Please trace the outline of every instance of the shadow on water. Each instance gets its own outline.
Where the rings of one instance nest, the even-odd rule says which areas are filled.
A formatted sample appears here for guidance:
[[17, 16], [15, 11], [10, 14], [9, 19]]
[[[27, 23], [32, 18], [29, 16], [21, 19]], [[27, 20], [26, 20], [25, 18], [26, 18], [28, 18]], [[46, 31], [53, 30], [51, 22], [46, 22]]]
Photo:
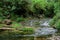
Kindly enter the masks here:
[[27, 36], [29, 37], [19, 36], [15, 36], [17, 35], [21, 35], [19, 34], [14, 33], [16, 32], [7, 31], [3, 31], [5, 32], [0, 32], [0, 40], [34, 40], [34, 37], [30, 36], [32, 37]]

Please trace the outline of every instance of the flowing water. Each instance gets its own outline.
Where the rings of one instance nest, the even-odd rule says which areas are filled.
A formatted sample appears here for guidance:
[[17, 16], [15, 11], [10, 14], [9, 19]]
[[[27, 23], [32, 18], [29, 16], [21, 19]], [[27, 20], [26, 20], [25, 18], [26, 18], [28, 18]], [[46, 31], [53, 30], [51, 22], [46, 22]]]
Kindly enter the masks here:
[[43, 27], [50, 26], [49, 23], [49, 21], [52, 19], [48, 18], [45, 18], [47, 19], [33, 19], [25, 21], [24, 27], [25, 26], [29, 26], [33, 27], [36, 26], [40, 27], [45, 26]]
[[[24, 22], [24, 24], [22, 24], [23, 26], [29, 26], [29, 27], [38, 27], [35, 29], [35, 33], [30, 35], [20, 35], [20, 34], [15, 34], [13, 33], [13, 35], [11, 35], [11, 33], [9, 31], [5, 33], [7, 33], [7, 35], [4, 35], [2, 34], [3, 36], [0, 35], [0, 40], [46, 40], [46, 37], [47, 35], [52, 35], [55, 34], [55, 33], [57, 30], [51, 27], [50, 27], [49, 23], [51, 19], [50, 18], [46, 18], [46, 19], [32, 19], [32, 20], [28, 20]], [[7, 36], [7, 38], [5, 36]], [[42, 37], [42, 36], [44, 36]], [[12, 36], [12, 37], [11, 37]], [[8, 39], [7, 39], [8, 38]], [[36, 39], [37, 38], [37, 39]]]

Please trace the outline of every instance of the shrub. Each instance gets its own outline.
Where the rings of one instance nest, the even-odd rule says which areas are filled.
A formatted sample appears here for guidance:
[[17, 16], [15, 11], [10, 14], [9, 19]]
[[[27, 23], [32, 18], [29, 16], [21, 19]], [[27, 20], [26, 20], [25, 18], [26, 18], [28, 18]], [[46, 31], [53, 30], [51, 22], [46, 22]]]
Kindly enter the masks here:
[[22, 30], [22, 34], [33, 34], [34, 33], [34, 29], [32, 28], [30, 28], [26, 27], [28, 28], [25, 27], [20, 30], [21, 32]]
[[60, 13], [57, 13], [53, 18], [50, 23], [50, 25], [56, 27], [58, 29], [60, 29]]
[[[8, 16], [8, 13], [9, 15], [12, 15], [10, 16], [11, 19], [15, 19], [17, 15], [17, 17], [21, 17], [22, 15], [24, 17], [28, 16], [28, 15], [32, 15], [33, 16], [33, 14], [36, 14], [36, 17], [38, 14], [46, 14], [47, 16], [52, 14], [50, 10], [54, 11], [52, 9], [54, 8], [52, 6], [53, 6], [53, 3], [54, 1], [49, 2], [47, 0], [3, 0], [3, 1], [0, 1], [0, 15], [1, 15], [1, 17], [3, 16], [5, 18]], [[47, 7], [48, 9], [44, 8]], [[48, 13], [45, 13], [45, 11]], [[20, 19], [20, 18], [17, 18]], [[48, 10], [49, 10], [49, 11]], [[51, 13], [51, 14], [50, 13]], [[12, 16], [13, 15], [13, 16]]]
[[55, 24], [56, 28], [59, 29], [60, 29], [60, 18]]
[[51, 21], [50, 25], [54, 26], [53, 25], [55, 26], [53, 27], [57, 27], [55, 28], [60, 29], [60, 8], [59, 4], [60, 6], [60, 1], [58, 0], [56, 0], [58, 1], [54, 3], [54, 11], [55, 15]]
[[12, 28], [20, 28], [22, 25], [20, 23], [14, 22], [12, 24]]

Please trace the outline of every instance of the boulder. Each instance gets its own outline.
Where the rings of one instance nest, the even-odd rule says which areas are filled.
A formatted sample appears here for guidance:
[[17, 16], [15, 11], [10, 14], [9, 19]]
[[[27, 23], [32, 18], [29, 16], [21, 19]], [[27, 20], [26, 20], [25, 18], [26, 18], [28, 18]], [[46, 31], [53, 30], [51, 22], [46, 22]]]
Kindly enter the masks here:
[[35, 35], [38, 36], [42, 36], [49, 35], [56, 34], [54, 33], [58, 31], [57, 30], [53, 28], [43, 27], [44, 28], [40, 28], [35, 31]]

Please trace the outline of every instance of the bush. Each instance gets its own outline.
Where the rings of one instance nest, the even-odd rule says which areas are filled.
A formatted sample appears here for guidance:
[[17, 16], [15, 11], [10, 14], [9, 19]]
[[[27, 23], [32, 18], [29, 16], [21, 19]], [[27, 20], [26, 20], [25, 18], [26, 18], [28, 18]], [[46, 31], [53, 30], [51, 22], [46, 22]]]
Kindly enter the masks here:
[[56, 28], [59, 29], [60, 29], [60, 18], [55, 24]]
[[12, 28], [21, 28], [22, 25], [20, 23], [14, 22], [12, 24]]
[[55, 15], [51, 21], [50, 24], [51, 25], [57, 28], [58, 29], [60, 29], [60, 8], [59, 4], [60, 6], [60, 1], [58, 0], [58, 1], [54, 3], [54, 11]]
[[34, 33], [34, 29], [32, 28], [30, 28], [26, 27], [28, 28], [25, 27], [20, 30], [21, 32], [22, 30], [22, 34], [33, 34]]
[[57, 13], [53, 18], [50, 23], [50, 25], [56, 27], [54, 28], [60, 29], [60, 13]]
[[[55, 13], [51, 12], [51, 10], [54, 11], [52, 9], [54, 8], [52, 7], [54, 3], [53, 4], [54, 1], [49, 2], [46, 0], [2, 0], [4, 1], [0, 1], [0, 13], [1, 17], [7, 18], [5, 17], [7, 17], [9, 13], [10, 16], [11, 14], [10, 19], [15, 19], [17, 15], [17, 17], [18, 17], [24, 16], [22, 17], [27, 17], [28, 15], [32, 15], [32, 17], [35, 13], [36, 15], [36, 16], [40, 14], [44, 14], [48, 16], [49, 15], [54, 14]], [[44, 8], [47, 7], [49, 9]], [[46, 10], [46, 14], [45, 12]], [[17, 18], [19, 19], [21, 18]], [[48, 12], [48, 10], [49, 10], [49, 11]], [[52, 14], [50, 14], [50, 13], [51, 13]]]

